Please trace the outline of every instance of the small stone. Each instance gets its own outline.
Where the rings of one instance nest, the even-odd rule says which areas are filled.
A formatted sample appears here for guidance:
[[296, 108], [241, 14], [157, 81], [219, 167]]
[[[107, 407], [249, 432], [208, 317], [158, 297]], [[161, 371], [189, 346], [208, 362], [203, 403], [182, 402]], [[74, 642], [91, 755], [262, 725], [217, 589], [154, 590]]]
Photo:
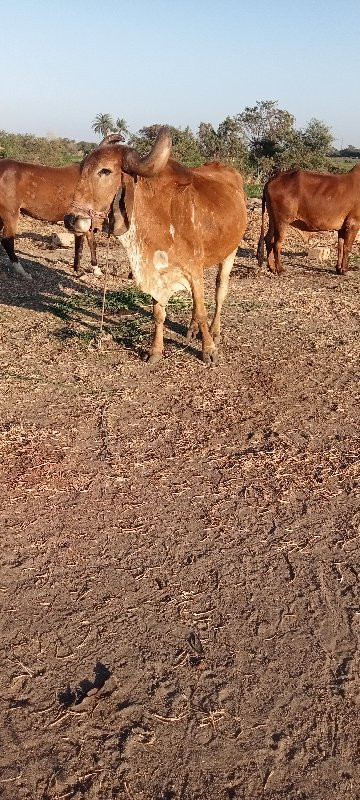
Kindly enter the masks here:
[[311, 247], [308, 254], [309, 258], [318, 262], [323, 262], [329, 260], [331, 256], [331, 251], [330, 247], [326, 246], [318, 246], [316, 247]]
[[52, 234], [51, 239], [51, 246], [55, 248], [67, 248], [74, 247], [74, 236], [69, 232], [65, 230], [60, 230], [57, 232]]

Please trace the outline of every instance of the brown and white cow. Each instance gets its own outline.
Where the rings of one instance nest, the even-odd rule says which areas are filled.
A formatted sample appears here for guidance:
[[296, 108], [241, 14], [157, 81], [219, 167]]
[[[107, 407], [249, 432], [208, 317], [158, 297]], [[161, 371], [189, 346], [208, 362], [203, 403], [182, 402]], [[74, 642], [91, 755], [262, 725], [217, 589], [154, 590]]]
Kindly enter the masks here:
[[[186, 289], [191, 293], [193, 301], [192, 319], [188, 332], [188, 340], [200, 329], [202, 340], [202, 353], [205, 363], [215, 362], [217, 358], [216, 346], [220, 338], [220, 312], [227, 293], [229, 276], [238, 246], [243, 236], [247, 220], [242, 179], [239, 173], [231, 168], [215, 162], [191, 170], [170, 159], [171, 139], [168, 128], [161, 128], [150, 154], [142, 159], [134, 149], [124, 146], [106, 146], [93, 151], [84, 161], [72, 206], [64, 220], [69, 230], [78, 233], [90, 230], [94, 215], [104, 214], [114, 196], [114, 233], [120, 237], [128, 255], [134, 280], [140, 289], [152, 295], [155, 329], [150, 350], [149, 360], [152, 364], [161, 358], [163, 351], [163, 328], [167, 302], [175, 292]], [[209, 331], [204, 300], [204, 269], [219, 265], [216, 284], [216, 305], [215, 314]]]
[[[19, 261], [14, 248], [14, 238], [16, 234], [19, 220], [20, 212], [36, 219], [54, 223], [62, 221], [71, 201], [80, 176], [80, 164], [76, 163], [62, 167], [52, 167], [7, 159], [1, 159], [0, 164], [0, 214], [1, 242], [17, 274], [23, 277], [32, 278], [25, 271]], [[94, 275], [102, 275], [97, 267], [96, 248], [93, 232], [89, 230], [86, 234], [75, 234], [75, 247], [74, 270], [78, 273], [83, 246], [84, 235], [87, 239], [91, 254], [91, 263], [95, 268]], [[109, 134], [101, 143], [99, 147], [121, 139], [120, 135]]]
[[[360, 165], [355, 165], [349, 173], [337, 175], [307, 171], [299, 169], [281, 173], [269, 180], [264, 188], [262, 203], [262, 226], [257, 252], [259, 266], [263, 264], [265, 240], [267, 255], [267, 263], [270, 270], [279, 274], [283, 271], [280, 256], [288, 225], [303, 231], [312, 232], [337, 230], [338, 234], [338, 256], [336, 269], [339, 274], [344, 274], [348, 267], [349, 254], [360, 226]], [[265, 206], [269, 217], [269, 228], [264, 238], [264, 220]]]

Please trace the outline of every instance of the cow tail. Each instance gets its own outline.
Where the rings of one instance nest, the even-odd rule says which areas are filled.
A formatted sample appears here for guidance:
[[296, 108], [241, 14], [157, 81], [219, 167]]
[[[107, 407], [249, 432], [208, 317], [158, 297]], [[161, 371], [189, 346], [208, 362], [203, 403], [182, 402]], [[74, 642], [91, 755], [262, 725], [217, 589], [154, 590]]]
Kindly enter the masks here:
[[264, 188], [262, 198], [262, 214], [261, 229], [260, 236], [257, 248], [257, 252], [256, 256], [257, 258], [259, 269], [262, 266], [264, 258], [264, 218], [266, 202], [265, 195], [265, 186]]

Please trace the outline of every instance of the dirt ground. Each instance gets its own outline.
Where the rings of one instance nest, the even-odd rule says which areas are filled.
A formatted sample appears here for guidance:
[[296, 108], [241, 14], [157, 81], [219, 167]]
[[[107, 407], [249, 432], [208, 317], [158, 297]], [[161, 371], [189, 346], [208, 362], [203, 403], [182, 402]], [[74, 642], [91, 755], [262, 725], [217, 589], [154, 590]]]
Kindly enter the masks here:
[[[335, 238], [331, 233], [318, 239], [331, 245], [331, 261], [320, 265], [310, 261], [300, 237], [289, 237], [285, 246], [286, 275], [276, 279], [264, 270], [255, 275], [254, 251], [261, 218], [255, 207], [234, 270], [223, 318], [223, 339], [218, 367], [206, 369], [199, 359], [200, 343], [185, 349], [184, 332], [191, 315], [189, 302], [180, 296], [169, 307], [165, 360], [151, 369], [140, 358], [148, 343], [151, 320], [148, 301], [133, 290], [121, 244], [111, 242], [109, 291], [105, 316], [106, 338], [100, 351], [93, 338], [99, 326], [103, 282], [92, 277], [76, 280], [71, 269], [72, 250], [49, 250], [51, 227], [24, 219], [17, 246], [24, 265], [34, 278], [31, 284], [13, 277], [1, 253], [1, 406], [0, 429], [1, 477], [1, 573], [0, 796], [9, 800], [302, 800], [350, 800], [360, 797], [360, 558], [358, 540], [360, 517], [359, 340], [359, 248], [355, 246], [352, 268], [344, 279], [335, 274]], [[209, 271], [206, 296], [212, 304], [215, 274]], [[105, 260], [105, 239], [98, 248], [101, 262]]]

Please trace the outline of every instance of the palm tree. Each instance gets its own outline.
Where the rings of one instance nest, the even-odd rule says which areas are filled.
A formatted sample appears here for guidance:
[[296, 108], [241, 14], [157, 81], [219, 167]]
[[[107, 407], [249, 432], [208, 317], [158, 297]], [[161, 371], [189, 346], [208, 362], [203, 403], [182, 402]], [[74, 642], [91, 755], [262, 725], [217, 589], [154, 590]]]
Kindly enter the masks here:
[[92, 124], [92, 127], [96, 134], [100, 134], [103, 138], [111, 132], [115, 130], [114, 122], [110, 114], [103, 114], [99, 113], [96, 116]]
[[118, 132], [124, 136], [124, 139], [127, 139], [130, 134], [130, 132], [128, 128], [126, 120], [123, 118], [117, 118], [115, 124], [116, 132]]

